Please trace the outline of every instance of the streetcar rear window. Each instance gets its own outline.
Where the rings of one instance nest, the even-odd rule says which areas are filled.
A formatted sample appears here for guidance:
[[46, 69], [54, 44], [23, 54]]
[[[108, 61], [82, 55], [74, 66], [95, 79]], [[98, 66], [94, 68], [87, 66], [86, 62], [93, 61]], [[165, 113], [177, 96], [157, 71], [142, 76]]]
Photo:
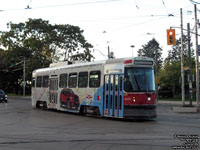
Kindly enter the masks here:
[[36, 81], [36, 87], [42, 87], [42, 76], [37, 76]]
[[68, 74], [61, 74], [60, 77], [59, 87], [62, 88], [67, 87], [67, 84]]
[[35, 87], [35, 78], [32, 78], [32, 81], [31, 86], [34, 87]]
[[78, 87], [87, 87], [88, 85], [88, 72], [81, 72], [79, 73], [78, 82]]
[[77, 73], [70, 73], [69, 76], [68, 87], [73, 88], [75, 88], [77, 85]]
[[92, 71], [90, 72], [89, 81], [89, 87], [96, 88], [94, 87], [99, 87], [100, 85], [100, 80], [101, 72], [99, 71]]

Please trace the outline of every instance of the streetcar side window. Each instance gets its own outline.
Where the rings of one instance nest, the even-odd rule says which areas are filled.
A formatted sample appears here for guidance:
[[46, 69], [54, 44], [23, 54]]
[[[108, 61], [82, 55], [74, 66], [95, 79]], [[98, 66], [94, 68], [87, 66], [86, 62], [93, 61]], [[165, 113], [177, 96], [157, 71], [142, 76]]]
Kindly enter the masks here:
[[42, 87], [42, 76], [37, 76], [36, 83], [36, 87]]
[[101, 86], [100, 85], [100, 80], [101, 72], [99, 71], [92, 71], [90, 72], [89, 81], [89, 87], [94, 88]]
[[71, 73], [69, 74], [68, 87], [73, 88], [75, 88], [77, 85], [77, 73]]
[[67, 84], [68, 74], [60, 74], [60, 76], [59, 87], [62, 88], [67, 87]]
[[48, 75], [44, 75], [46, 76], [43, 76], [43, 84], [42, 82], [43, 87], [48, 87], [49, 80], [49, 76]]
[[78, 82], [78, 87], [83, 88], [88, 86], [88, 72], [81, 72], [79, 73]]

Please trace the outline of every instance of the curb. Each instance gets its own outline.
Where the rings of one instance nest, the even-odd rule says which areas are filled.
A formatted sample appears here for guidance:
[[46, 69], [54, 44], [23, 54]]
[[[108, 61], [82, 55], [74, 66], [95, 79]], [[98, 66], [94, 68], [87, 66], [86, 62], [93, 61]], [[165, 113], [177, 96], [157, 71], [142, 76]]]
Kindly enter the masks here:
[[199, 112], [199, 108], [197, 107], [172, 107], [172, 111], [176, 113], [195, 113]]

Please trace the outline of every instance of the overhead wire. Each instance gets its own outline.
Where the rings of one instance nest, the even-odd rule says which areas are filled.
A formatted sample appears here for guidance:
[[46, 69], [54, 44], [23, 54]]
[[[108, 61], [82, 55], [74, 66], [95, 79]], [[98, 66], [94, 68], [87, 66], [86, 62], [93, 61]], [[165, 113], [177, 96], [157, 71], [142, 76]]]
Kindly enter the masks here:
[[[179, 15], [181, 14], [175, 12], [177, 12], [180, 10], [174, 11], [174, 12], [169, 14], [168, 11], [169, 10], [166, 10], [168, 14], [169, 15], [154, 15], [144, 16], [147, 17], [159, 17], [155, 19], [154, 19], [141, 22], [132, 24], [127, 26], [124, 26], [113, 30], [121, 30], [129, 28], [135, 26], [148, 23], [161, 20], [161, 19], [165, 19], [171, 17], [181, 17]], [[184, 9], [189, 7], [192, 5], [189, 5], [183, 8]], [[161, 1], [165, 2], [163, 0]], [[142, 17], [141, 15], [140, 17]], [[164, 4], [165, 6], [165, 3]]]
[[164, 0], [162, 0], [163, 6], [164, 6], [166, 11], [169, 17], [169, 13], [165, 4]]
[[[165, 8], [166, 11], [168, 15], [156, 15], [138, 16], [126, 18], [122, 16], [123, 17], [115, 18], [110, 18], [104, 19], [102, 20], [107, 20], [111, 21], [116, 20], [125, 20], [145, 17], [149, 18], [147, 17], [162, 17], [160, 18], [159, 18], [151, 20], [141, 22], [132, 24], [133, 25], [129, 25], [123, 28], [125, 28], [130, 27], [138, 25], [143, 24], [150, 22], [157, 21], [161, 19], [163, 19], [167, 17], [171, 17], [168, 10], [165, 4], [164, 0], [162, 0], [162, 3]], [[119, 0], [103, 0], [91, 1], [75, 3], [71, 3], [56, 5], [43, 6], [39, 7], [34, 7], [32, 8], [30, 7], [32, 0], [30, 0], [28, 5], [30, 8], [31, 9], [41, 9], [46, 8], [61, 7], [66, 6], [81, 5], [94, 4], [99, 3], [103, 3], [112, 2], [121, 1]], [[140, 6], [136, 2], [136, 0], [135, 1], [135, 6], [138, 11], [140, 11]], [[11, 10], [7, 9], [9, 10], [2, 10], [5, 11], [10, 11], [21, 10], [25, 10], [23, 9], [9, 9]], [[83, 19], [80, 21], [95, 21], [93, 20], [83, 20]], [[176, 12], [172, 13], [172, 14], [176, 14], [174, 15], [172, 17], [176, 17], [175, 15], [177, 14], [174, 13]], [[99, 18], [94, 18], [97, 20], [99, 20]], [[194, 0], [189, 0], [192, 1]], [[186, 8], [189, 6], [185, 7]], [[121, 26], [120, 28], [122, 28]]]
[[25, 9], [31, 9], [30, 5], [31, 5], [32, 0], [30, 0], [29, 3]]
[[138, 4], [137, 5], [136, 0], [135, 1], [135, 5], [139, 13], [139, 15], [141, 15], [140, 12], [140, 8]]
[[[96, 1], [92, 1], [84, 2], [71, 3], [56, 5], [43, 6], [37, 7], [30, 7], [30, 5], [26, 5], [28, 6], [24, 9], [40, 9], [49, 8], [60, 7], [69, 6], [84, 5], [92, 4], [103, 3], [114, 2], [119, 1], [121, 0], [100, 0]], [[21, 8], [17, 9], [6, 9], [1, 11], [14, 11], [25, 10]], [[31, 4], [32, 0], [28, 3]]]
[[200, 4], [200, 3], [193, 0], [188, 0], [193, 4]]

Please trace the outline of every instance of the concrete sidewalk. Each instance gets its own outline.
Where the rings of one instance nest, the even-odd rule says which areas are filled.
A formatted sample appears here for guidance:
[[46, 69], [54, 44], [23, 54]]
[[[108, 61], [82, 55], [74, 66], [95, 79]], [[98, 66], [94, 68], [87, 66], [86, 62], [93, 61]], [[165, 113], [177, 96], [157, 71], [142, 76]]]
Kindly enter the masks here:
[[[182, 101], [176, 101], [164, 100], [160, 100], [159, 99], [158, 104], [170, 104], [181, 105], [182, 107]], [[192, 105], [195, 106], [197, 105], [197, 102], [192, 102]], [[185, 105], [189, 105], [189, 102], [187, 101], [186, 100]]]
[[192, 106], [190, 106], [188, 101], [186, 102], [185, 103], [184, 107], [182, 101], [158, 101], [158, 106], [159, 104], [166, 105], [164, 104], [169, 105], [171, 105], [171, 108], [173, 112], [178, 113], [195, 113], [200, 112], [200, 107], [198, 106], [197, 108], [197, 102], [192, 102]]

